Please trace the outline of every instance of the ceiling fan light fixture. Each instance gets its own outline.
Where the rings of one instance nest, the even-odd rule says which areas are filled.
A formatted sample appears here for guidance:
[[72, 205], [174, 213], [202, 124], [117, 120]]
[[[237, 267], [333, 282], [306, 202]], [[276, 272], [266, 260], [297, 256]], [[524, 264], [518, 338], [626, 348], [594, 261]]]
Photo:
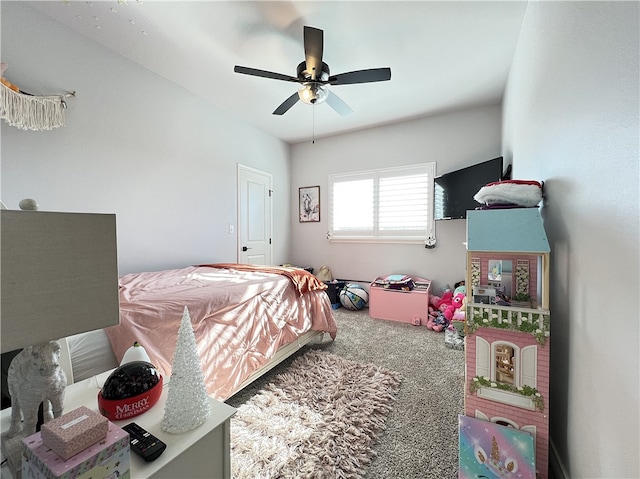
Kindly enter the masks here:
[[303, 85], [303, 87], [298, 90], [298, 93], [300, 100], [307, 104], [318, 104], [322, 103], [327, 99], [328, 95], [328, 90], [320, 84], [311, 82]]

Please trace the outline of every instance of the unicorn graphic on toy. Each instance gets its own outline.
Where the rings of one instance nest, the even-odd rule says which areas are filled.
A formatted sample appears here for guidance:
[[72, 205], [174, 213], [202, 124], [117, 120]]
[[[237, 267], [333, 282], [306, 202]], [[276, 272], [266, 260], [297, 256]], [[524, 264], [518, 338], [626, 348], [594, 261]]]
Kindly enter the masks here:
[[503, 478], [514, 477], [510, 475], [517, 472], [518, 468], [518, 463], [516, 459], [512, 457], [507, 458], [502, 464], [500, 460], [500, 450], [494, 435], [492, 438], [492, 449], [490, 457], [488, 457], [485, 451], [480, 445], [476, 445], [474, 450], [476, 459], [479, 463], [483, 464], [499, 477]]

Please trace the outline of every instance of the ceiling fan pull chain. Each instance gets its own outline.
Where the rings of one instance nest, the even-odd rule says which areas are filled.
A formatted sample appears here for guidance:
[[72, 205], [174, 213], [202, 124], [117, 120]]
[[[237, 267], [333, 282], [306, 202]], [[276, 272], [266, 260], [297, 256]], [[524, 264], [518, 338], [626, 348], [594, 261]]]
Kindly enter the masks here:
[[312, 144], [315, 144], [315, 104], [313, 104], [312, 113]]

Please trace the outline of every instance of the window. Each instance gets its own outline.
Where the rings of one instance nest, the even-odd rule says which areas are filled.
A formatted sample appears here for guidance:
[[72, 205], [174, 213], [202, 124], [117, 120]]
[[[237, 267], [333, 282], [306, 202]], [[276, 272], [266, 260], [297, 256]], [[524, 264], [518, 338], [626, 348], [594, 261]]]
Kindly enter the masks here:
[[513, 385], [515, 384], [514, 370], [515, 368], [515, 349], [507, 344], [497, 344], [495, 347], [495, 353], [494, 357], [495, 361], [495, 380], [501, 382]]
[[[476, 336], [476, 377], [483, 377], [489, 381], [496, 382], [519, 388], [526, 386], [537, 388], [537, 346], [531, 345], [520, 348], [515, 344], [504, 341], [490, 342], [480, 336]], [[503, 390], [498, 387], [481, 387], [478, 391], [478, 397], [532, 410], [536, 407], [531, 398], [519, 395]]]
[[433, 236], [433, 181], [435, 170], [435, 162], [414, 165], [352, 173], [329, 175], [329, 240], [334, 241], [412, 242], [420, 243]]

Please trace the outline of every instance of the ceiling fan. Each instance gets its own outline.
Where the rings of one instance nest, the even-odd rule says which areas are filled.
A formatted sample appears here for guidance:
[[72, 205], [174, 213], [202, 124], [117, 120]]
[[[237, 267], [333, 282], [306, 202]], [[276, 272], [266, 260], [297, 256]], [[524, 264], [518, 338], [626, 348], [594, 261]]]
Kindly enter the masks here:
[[353, 112], [351, 108], [341, 99], [327, 88], [328, 85], [340, 85], [377, 82], [391, 80], [391, 68], [380, 68], [359, 70], [331, 76], [329, 66], [322, 61], [323, 51], [323, 30], [304, 25], [304, 42], [305, 60], [298, 65], [296, 77], [268, 71], [235, 65], [234, 72], [249, 75], [298, 83], [303, 86], [280, 105], [273, 111], [273, 115], [284, 115], [299, 99], [308, 104], [319, 104], [326, 101], [339, 115], [345, 116]]

